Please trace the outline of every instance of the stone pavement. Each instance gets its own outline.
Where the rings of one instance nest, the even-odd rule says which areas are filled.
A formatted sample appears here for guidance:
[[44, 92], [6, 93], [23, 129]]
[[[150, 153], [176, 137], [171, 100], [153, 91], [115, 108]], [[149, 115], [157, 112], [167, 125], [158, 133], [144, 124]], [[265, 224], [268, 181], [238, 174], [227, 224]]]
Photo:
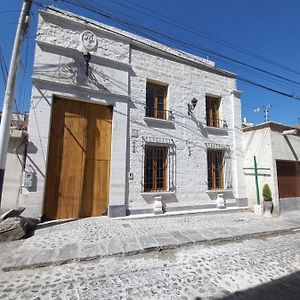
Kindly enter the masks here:
[[[38, 269], [29, 269], [10, 272], [0, 272], [0, 299], [19, 300], [29, 299], [82, 300], [178, 300], [222, 299], [231, 300], [268, 300], [272, 299], [281, 300], [299, 300], [300, 290], [300, 232], [267, 237], [216, 244], [200, 244], [161, 251], [143, 253], [131, 256], [112, 256], [89, 261], [73, 262], [65, 265], [51, 266]], [[10, 243], [0, 243], [0, 257], [8, 256], [19, 241]]]
[[300, 229], [300, 211], [287, 214], [283, 217], [266, 218], [262, 216], [257, 216], [252, 212], [227, 209], [217, 214], [190, 214], [171, 216], [163, 216], [151, 218], [123, 218], [113, 219], [105, 217], [97, 217], [40, 224], [39, 228], [32, 237], [24, 240], [5, 264], [2, 269], [6, 271], [61, 264], [78, 260], [86, 260], [115, 255], [126, 255], [155, 250], [170, 248], [196, 243], [210, 243], [230, 240], [234, 240], [282, 233]]

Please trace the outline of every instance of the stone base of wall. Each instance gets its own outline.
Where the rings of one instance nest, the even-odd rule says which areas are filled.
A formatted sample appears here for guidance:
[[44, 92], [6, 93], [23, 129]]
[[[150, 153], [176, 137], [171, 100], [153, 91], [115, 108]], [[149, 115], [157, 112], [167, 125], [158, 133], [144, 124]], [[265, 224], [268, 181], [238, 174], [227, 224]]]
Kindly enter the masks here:
[[279, 204], [281, 214], [282, 213], [289, 211], [298, 210], [300, 210], [300, 197], [295, 197], [291, 198], [287, 198], [279, 199]]
[[111, 217], [119, 217], [126, 216], [126, 206], [124, 205], [110, 205], [108, 208], [108, 216]]
[[[194, 205], [186, 206], [168, 207], [164, 207], [164, 212], [169, 212], [188, 211], [206, 209], [212, 209], [217, 208], [216, 203], [215, 203], [210, 204]], [[126, 215], [136, 215], [149, 214], [153, 214], [154, 210], [150, 208], [144, 208], [142, 209], [127, 209], [126, 211]], [[232, 202], [228, 202], [226, 203], [226, 207], [247, 207], [248, 201], [247, 203], [247, 199], [237, 199], [237, 201]]]
[[241, 207], [248, 207], [248, 199], [246, 198], [237, 198], [236, 201], [236, 206]]

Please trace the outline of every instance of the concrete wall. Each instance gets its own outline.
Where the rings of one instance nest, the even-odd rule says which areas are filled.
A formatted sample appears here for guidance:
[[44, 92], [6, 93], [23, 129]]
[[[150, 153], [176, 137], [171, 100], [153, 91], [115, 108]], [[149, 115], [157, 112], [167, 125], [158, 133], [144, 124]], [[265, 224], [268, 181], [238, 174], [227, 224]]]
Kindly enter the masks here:
[[[270, 171], [264, 170], [259, 171], [259, 184], [260, 196], [262, 200], [262, 188], [265, 183], [269, 184], [272, 192], [273, 201], [275, 208], [275, 213], [280, 213], [280, 209], [289, 210], [289, 206], [294, 207], [300, 207], [295, 201], [300, 201], [300, 199], [279, 199], [277, 175], [276, 160], [300, 161], [300, 136], [288, 135], [282, 134], [286, 130], [291, 129], [286, 126], [274, 123], [270, 123], [263, 126], [258, 126], [258, 129], [249, 130], [244, 132], [244, 163], [245, 167], [253, 167], [253, 156], [256, 155], [258, 167], [270, 168]], [[254, 172], [251, 170], [244, 170], [246, 177], [246, 185], [248, 198], [250, 207], [253, 207], [256, 202], [256, 193], [254, 177]], [[280, 205], [282, 201], [285, 201], [284, 205]]]
[[[246, 132], [243, 133], [244, 141], [244, 168], [254, 168], [254, 156], [256, 156], [257, 166], [263, 168], [270, 168], [270, 171], [266, 170], [260, 170], [258, 179], [259, 187], [260, 200], [262, 201], [262, 189], [264, 184], [269, 184], [271, 190], [274, 197], [275, 186], [273, 167], [274, 167], [273, 160], [272, 152], [271, 129], [268, 127], [260, 129]], [[246, 181], [246, 189], [250, 208], [253, 208], [257, 201], [256, 190], [255, 178], [254, 174], [254, 170], [244, 170]]]
[[19, 206], [19, 196], [21, 191], [22, 177], [24, 162], [26, 143], [26, 137], [21, 130], [11, 130], [8, 147], [8, 151], [6, 163], [6, 168], [5, 172], [3, 192], [1, 202], [1, 212], [4, 212], [10, 209], [13, 209]]
[[[90, 23], [62, 13], [42, 12], [39, 21], [33, 77], [33, 85], [29, 124], [29, 139], [28, 162], [36, 175], [36, 184], [32, 190], [23, 189], [21, 202], [32, 216], [41, 216], [43, 209], [43, 201], [47, 168], [48, 147], [52, 101], [54, 95], [71, 99], [113, 106], [112, 152], [109, 209], [109, 216], [124, 215], [126, 208], [131, 213], [153, 211], [153, 195], [142, 194], [143, 158], [143, 144], [146, 138], [161, 138], [172, 140], [175, 146], [176, 161], [174, 182], [170, 193], [163, 195], [167, 210], [214, 206], [217, 193], [207, 191], [207, 144], [217, 144], [228, 148], [226, 163], [226, 180], [229, 184], [224, 196], [235, 205], [237, 200], [245, 204], [244, 183], [241, 176], [242, 164], [242, 138], [240, 114], [240, 97], [236, 89], [236, 83], [233, 75], [215, 69], [213, 62], [183, 54], [167, 47], [109, 27]], [[145, 118], [146, 86], [147, 79], [168, 85], [168, 109], [173, 111], [174, 120], [161, 122]], [[221, 96], [221, 107], [220, 118], [226, 120], [228, 125], [227, 129], [206, 128], [205, 115], [205, 95]], [[93, 48], [88, 50], [92, 54], [89, 77], [85, 77], [85, 64], [83, 58], [84, 44], [81, 36], [87, 30], [93, 33], [96, 41]], [[187, 104], [194, 98], [199, 101], [191, 117], [187, 112]], [[130, 171], [133, 176], [132, 180], [127, 177]]]

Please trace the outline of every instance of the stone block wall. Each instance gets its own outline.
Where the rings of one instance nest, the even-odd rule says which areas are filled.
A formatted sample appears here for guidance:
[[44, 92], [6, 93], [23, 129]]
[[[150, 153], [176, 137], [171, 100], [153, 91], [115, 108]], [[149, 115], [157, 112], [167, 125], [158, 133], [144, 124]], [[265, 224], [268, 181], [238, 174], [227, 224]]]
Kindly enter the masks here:
[[[216, 192], [212, 193], [207, 191], [207, 144], [216, 144], [229, 148], [226, 166], [226, 177], [231, 184], [225, 194], [228, 201], [235, 205], [237, 199], [245, 199], [243, 179], [241, 175], [242, 165], [241, 153], [242, 143], [240, 112], [240, 97], [236, 89], [236, 81], [234, 75], [214, 68], [213, 62], [177, 51], [168, 47], [102, 24], [89, 21], [65, 12], [44, 11], [40, 14], [37, 37], [33, 77], [33, 84], [29, 123], [29, 148], [27, 160], [36, 175], [36, 185], [32, 190], [23, 189], [21, 204], [25, 206], [29, 215], [38, 217], [42, 215], [47, 168], [48, 150], [52, 102], [54, 96], [65, 97], [71, 99], [113, 106], [112, 143], [109, 208], [107, 213], [111, 216], [125, 215], [125, 210], [130, 213], [153, 212], [154, 195], [144, 195], [142, 187], [143, 175], [143, 144], [147, 138], [172, 140], [174, 145], [175, 169], [173, 186], [170, 193], [162, 195], [166, 210], [215, 207]], [[147, 79], [168, 85], [168, 108], [173, 114], [172, 122], [158, 122], [154, 120], [145, 120], [146, 88]], [[221, 97], [220, 118], [228, 123], [228, 129], [215, 129], [206, 127], [206, 117], [205, 99], [207, 95]], [[87, 31], [91, 32], [95, 37], [95, 46], [90, 50], [89, 77], [85, 76], [85, 63], [83, 57], [82, 34]], [[195, 97], [198, 101], [192, 116], [188, 116], [187, 105]]]
[[[227, 200], [234, 200], [238, 194], [238, 188], [243, 187], [243, 176], [236, 178], [235, 174], [242, 169], [242, 134], [240, 129], [240, 100], [234, 92], [236, 88], [235, 78], [207, 71], [200, 66], [196, 67], [152, 54], [133, 48], [131, 52], [131, 63], [133, 74], [130, 78], [131, 99], [134, 105], [130, 110], [129, 151], [130, 162], [129, 170], [133, 175], [133, 179], [129, 181], [128, 207], [132, 212], [141, 211], [152, 208], [153, 198], [143, 194], [143, 139], [148, 137], [173, 139], [176, 149], [176, 162], [174, 195], [166, 194], [162, 196], [167, 210], [175, 209], [179, 207], [190, 208], [215, 206], [216, 193], [208, 192], [207, 173], [207, 143], [230, 146], [230, 157], [228, 164], [228, 171], [226, 175], [231, 177], [231, 182], [233, 186], [232, 192], [226, 193]], [[174, 117], [172, 126], [144, 119], [146, 102], [146, 86], [147, 80], [168, 85], [168, 108]], [[206, 107], [205, 103], [207, 95], [221, 97], [220, 118], [228, 123], [227, 130], [206, 128]], [[188, 115], [187, 105], [195, 97], [198, 101], [192, 117]], [[138, 137], [132, 137], [131, 132], [138, 132]], [[236, 149], [240, 149], [238, 162]], [[241, 181], [240, 187], [235, 180]], [[241, 198], [245, 197], [240, 190]], [[133, 143], [135, 150], [133, 154]]]

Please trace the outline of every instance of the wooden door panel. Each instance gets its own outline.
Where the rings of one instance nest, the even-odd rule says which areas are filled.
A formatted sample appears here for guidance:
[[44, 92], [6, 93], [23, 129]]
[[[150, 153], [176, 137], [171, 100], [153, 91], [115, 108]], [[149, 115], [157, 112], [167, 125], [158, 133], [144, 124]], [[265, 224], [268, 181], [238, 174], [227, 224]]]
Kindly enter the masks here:
[[92, 216], [101, 215], [106, 212], [108, 204], [109, 192], [109, 186], [111, 146], [111, 133], [112, 121], [111, 123], [112, 113], [110, 108], [97, 105], [90, 105], [88, 112], [87, 143], [85, 177], [85, 186], [83, 194], [82, 209], [81, 216]]
[[64, 130], [64, 116], [63, 103], [54, 99], [52, 110], [51, 125], [49, 142], [48, 159], [46, 185], [45, 194], [44, 209], [44, 213], [47, 219], [57, 219], [57, 213], [58, 201], [56, 201], [59, 197], [59, 189], [61, 166], [61, 160], [60, 153], [62, 145], [62, 139], [57, 137], [63, 136]]
[[86, 112], [84, 104], [79, 102], [75, 104], [71, 102], [65, 107], [69, 111], [65, 113], [65, 117], [63, 143], [61, 158], [61, 174], [60, 178], [59, 201], [57, 216], [58, 219], [69, 218], [78, 218], [80, 214], [82, 193], [83, 189], [83, 185], [86, 150], [86, 129], [87, 121]]
[[277, 175], [278, 185], [279, 197], [280, 199], [296, 197], [300, 197], [300, 162], [298, 161], [282, 161], [278, 160], [276, 161], [277, 169]]
[[107, 210], [109, 193], [110, 158], [111, 154], [111, 140], [112, 112], [109, 107], [81, 102], [72, 100], [60, 99], [54, 99], [51, 126], [45, 198], [44, 211], [46, 219], [76, 218], [80, 217], [101, 215]]
[[86, 183], [85, 187], [81, 210], [81, 217], [93, 216], [97, 216], [101, 215], [106, 212], [108, 206], [109, 188], [109, 161], [105, 161], [86, 159]]

